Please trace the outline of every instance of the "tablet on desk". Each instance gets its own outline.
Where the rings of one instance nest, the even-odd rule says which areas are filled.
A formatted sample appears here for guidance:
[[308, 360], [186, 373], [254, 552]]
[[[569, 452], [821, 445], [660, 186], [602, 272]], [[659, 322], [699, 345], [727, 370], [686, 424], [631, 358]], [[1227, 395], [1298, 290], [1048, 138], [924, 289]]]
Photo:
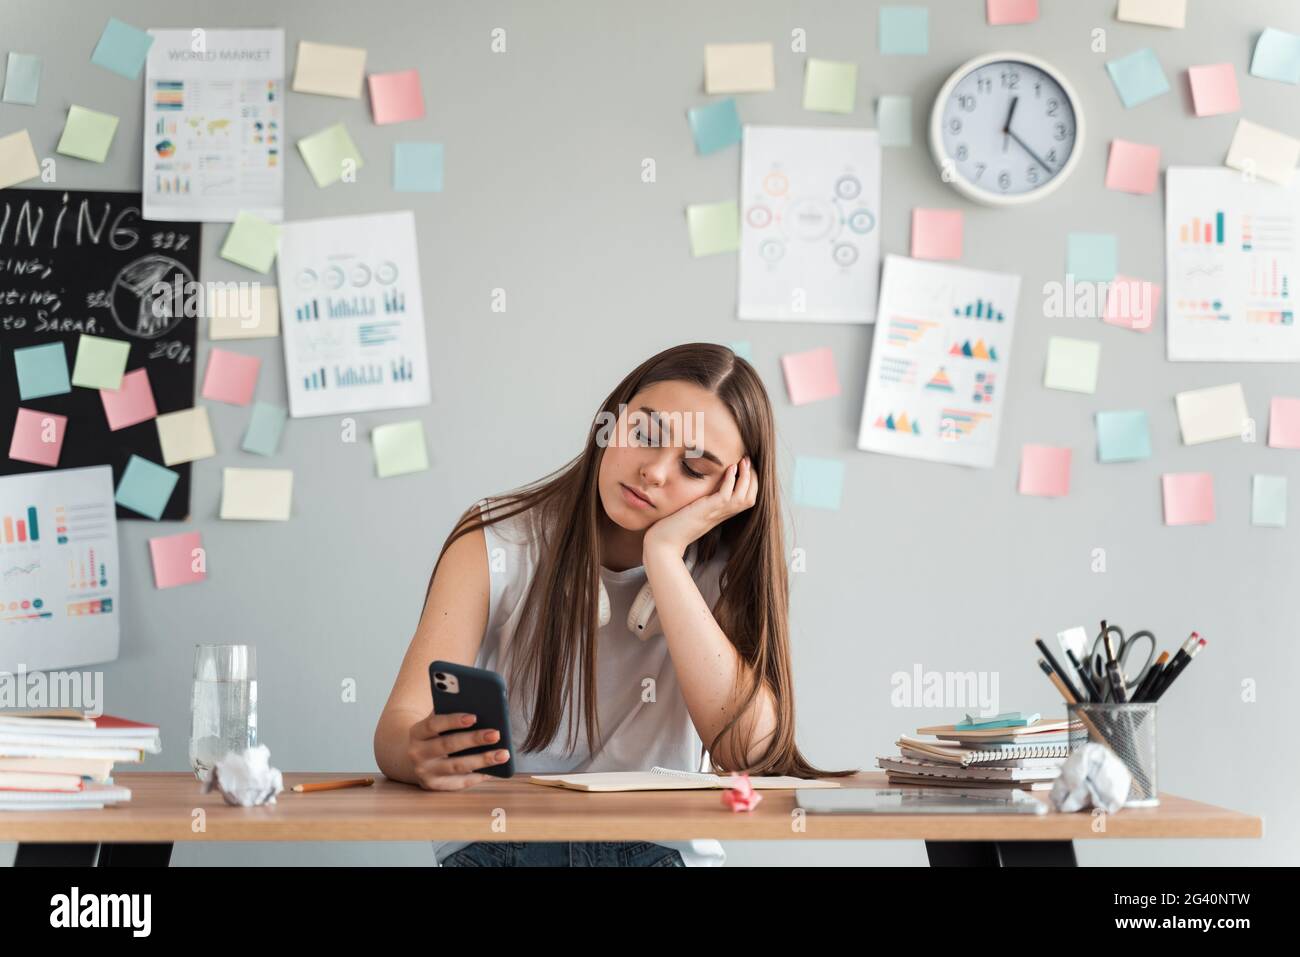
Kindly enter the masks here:
[[1047, 806], [1026, 792], [1016, 789], [996, 789], [979, 792], [970, 790], [921, 788], [901, 789], [868, 789], [846, 788], [837, 790], [795, 790], [796, 805], [810, 813], [839, 814], [1018, 814], [1039, 815], [1048, 813]]

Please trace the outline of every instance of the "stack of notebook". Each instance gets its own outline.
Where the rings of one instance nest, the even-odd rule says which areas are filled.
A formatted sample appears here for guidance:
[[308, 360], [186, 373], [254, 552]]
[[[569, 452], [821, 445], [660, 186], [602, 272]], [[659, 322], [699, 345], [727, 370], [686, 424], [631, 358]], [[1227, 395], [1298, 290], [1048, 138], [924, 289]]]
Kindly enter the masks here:
[[902, 735], [896, 743], [900, 750], [899, 756], [878, 757], [878, 767], [885, 769], [890, 785], [922, 785], [930, 787], [1049, 789], [1069, 755], [1068, 723], [1066, 719], [1054, 720], [1014, 712], [984, 719], [970, 717], [960, 724], [919, 728], [916, 737]]
[[47, 710], [43, 711], [0, 711], [0, 810], [45, 810], [98, 808], [130, 800], [130, 789], [113, 784], [111, 774], [115, 763], [142, 763], [145, 753], [160, 753], [159, 728], [107, 715], [96, 716], [76, 710]]

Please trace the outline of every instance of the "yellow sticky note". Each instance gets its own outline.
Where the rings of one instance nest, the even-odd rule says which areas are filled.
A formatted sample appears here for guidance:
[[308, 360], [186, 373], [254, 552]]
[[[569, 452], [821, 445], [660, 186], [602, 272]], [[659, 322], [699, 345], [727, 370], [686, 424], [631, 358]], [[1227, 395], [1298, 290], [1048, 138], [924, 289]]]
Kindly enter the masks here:
[[105, 160], [120, 119], [113, 115], [87, 109], [77, 105], [71, 105], [63, 132], [56, 149], [58, 153], [101, 163]]
[[222, 497], [219, 518], [227, 520], [261, 520], [286, 521], [290, 518], [293, 476], [292, 470], [280, 469], [260, 469], [224, 468]]
[[276, 287], [262, 284], [235, 284], [209, 283], [207, 287], [206, 304], [209, 321], [209, 338], [215, 340], [265, 338], [279, 336], [279, 312], [278, 291]]
[[292, 88], [295, 92], [325, 95], [348, 98], [361, 98], [365, 63], [367, 53], [366, 49], [300, 41]]
[[6, 188], [33, 178], [39, 175], [39, 165], [27, 130], [24, 129], [0, 138], [0, 188]]
[[429, 467], [422, 422], [417, 419], [404, 422], [392, 423], [375, 427], [372, 437], [378, 477], [387, 477], [425, 471]]
[[773, 91], [775, 85], [773, 49], [772, 43], [735, 43], [731, 44], [706, 44], [705, 49], [705, 89], [708, 94]]
[[104, 337], [82, 334], [79, 338], [71, 382], [73, 386], [119, 391], [130, 351], [130, 342]]
[[856, 63], [829, 61], [811, 58], [807, 61], [803, 105], [804, 110], [840, 113], [850, 113], [854, 110], [857, 76], [857, 67]]
[[223, 258], [265, 274], [270, 268], [277, 253], [280, 227], [250, 213], [241, 211], [228, 231], [220, 253]]
[[340, 122], [298, 141], [299, 150], [318, 187], [324, 187], [340, 180], [349, 168], [354, 172], [362, 167], [363, 161], [344, 124]]
[[733, 200], [710, 204], [699, 204], [688, 206], [687, 213], [692, 255], [696, 257], [737, 250], [739, 246], [739, 218], [737, 205]]
[[159, 415], [155, 420], [164, 464], [168, 466], [214, 456], [215, 448], [206, 407], [200, 406]]

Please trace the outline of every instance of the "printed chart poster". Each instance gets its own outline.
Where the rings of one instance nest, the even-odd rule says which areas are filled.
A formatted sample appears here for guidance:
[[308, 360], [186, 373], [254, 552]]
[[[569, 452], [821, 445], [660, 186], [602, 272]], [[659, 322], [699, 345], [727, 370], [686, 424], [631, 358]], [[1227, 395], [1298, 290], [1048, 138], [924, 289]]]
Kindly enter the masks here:
[[1259, 180], [1249, 181], [1240, 172], [1223, 168], [1174, 168], [1167, 170], [1166, 225], [1167, 281], [1167, 355], [1169, 360], [1300, 361], [1300, 327], [1296, 320], [1296, 282], [1300, 275], [1300, 185], [1284, 186]]
[[282, 227], [278, 262], [281, 315], [291, 415], [298, 417], [422, 406], [431, 400], [414, 213], [402, 212], [287, 223]]
[[[91, 191], [5, 189], [0, 196], [0, 449], [10, 450], [19, 408], [65, 416], [68, 421], [55, 467], [0, 455], [0, 474], [37, 472], [109, 464], [117, 481], [133, 453], [160, 465], [163, 461], [155, 422], [151, 417], [112, 431], [100, 389], [57, 382], [49, 395], [47, 378], [24, 399], [20, 390], [15, 350], [59, 343], [63, 354], [52, 363], [73, 376], [82, 334], [129, 343], [125, 371], [145, 370], [158, 414], [194, 407], [196, 319], [185, 315], [186, 301], [199, 278], [201, 225], [196, 223], [155, 223], [141, 219], [141, 194]], [[169, 466], [180, 476], [161, 518], [181, 521], [189, 515], [191, 464]], [[131, 509], [117, 508], [118, 518], [147, 520]], [[29, 352], [20, 359], [29, 370]]]
[[21, 664], [27, 671], [60, 669], [116, 659], [119, 641], [119, 565], [113, 477], [107, 465], [0, 478], [0, 671], [16, 672]]
[[879, 265], [879, 230], [881, 179], [881, 153], [876, 130], [745, 126], [743, 140], [738, 312], [740, 319], [870, 323], [875, 316]]
[[143, 134], [143, 189], [145, 217], [152, 220], [231, 222], [242, 209], [277, 223], [283, 218], [284, 34], [280, 29], [250, 30], [149, 30], [154, 40], [147, 58]]
[[859, 449], [990, 469], [994, 465], [1008, 373], [1020, 277], [890, 255], [886, 258], [858, 443]]

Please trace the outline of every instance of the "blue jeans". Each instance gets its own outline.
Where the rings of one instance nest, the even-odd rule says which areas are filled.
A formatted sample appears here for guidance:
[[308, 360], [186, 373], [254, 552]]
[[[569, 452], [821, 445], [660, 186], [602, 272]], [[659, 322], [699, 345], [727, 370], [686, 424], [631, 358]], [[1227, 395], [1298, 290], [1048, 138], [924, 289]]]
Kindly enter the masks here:
[[572, 867], [602, 866], [643, 867], [685, 867], [684, 861], [676, 849], [649, 842], [474, 842], [460, 849], [442, 861], [443, 867], [485, 867], [508, 866]]

